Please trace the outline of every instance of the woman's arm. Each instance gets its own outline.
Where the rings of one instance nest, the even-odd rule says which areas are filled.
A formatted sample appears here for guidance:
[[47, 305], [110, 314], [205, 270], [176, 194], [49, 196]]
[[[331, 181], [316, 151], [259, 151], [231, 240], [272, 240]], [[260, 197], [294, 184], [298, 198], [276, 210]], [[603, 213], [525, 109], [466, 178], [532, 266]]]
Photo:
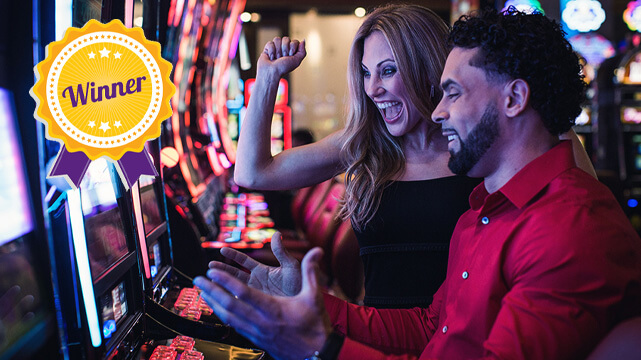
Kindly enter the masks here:
[[306, 54], [305, 43], [285, 37], [283, 39], [277, 38], [267, 44], [259, 58], [256, 78], [239, 138], [234, 178], [238, 185], [253, 189], [278, 190], [304, 187], [321, 182], [341, 172], [339, 153], [341, 148], [340, 133], [335, 133], [313, 144], [286, 150], [275, 156], [271, 156], [271, 121], [280, 78], [299, 66]]

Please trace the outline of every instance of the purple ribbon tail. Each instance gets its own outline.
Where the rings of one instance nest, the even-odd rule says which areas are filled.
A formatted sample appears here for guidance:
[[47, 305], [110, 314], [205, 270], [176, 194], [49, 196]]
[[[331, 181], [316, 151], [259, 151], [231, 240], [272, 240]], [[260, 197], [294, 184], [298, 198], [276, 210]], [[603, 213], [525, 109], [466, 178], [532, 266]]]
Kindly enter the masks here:
[[143, 151], [138, 153], [134, 152], [126, 152], [118, 162], [120, 175], [127, 189], [131, 188], [139, 178], [142, 175], [159, 176], [146, 149], [143, 149]]
[[49, 174], [49, 177], [64, 176], [65, 178], [73, 187], [78, 188], [91, 161], [82, 151], [72, 152], [67, 151], [65, 145], [62, 145], [55, 162]]

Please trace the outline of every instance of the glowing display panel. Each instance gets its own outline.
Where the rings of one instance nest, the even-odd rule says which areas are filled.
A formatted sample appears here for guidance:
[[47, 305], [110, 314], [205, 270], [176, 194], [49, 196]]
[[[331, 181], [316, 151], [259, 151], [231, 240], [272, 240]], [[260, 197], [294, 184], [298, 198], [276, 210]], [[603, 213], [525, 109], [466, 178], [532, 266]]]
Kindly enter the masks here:
[[[44, 320], [48, 313], [42, 298], [41, 284], [33, 264], [32, 252], [26, 242], [27, 234], [34, 229], [33, 216], [26, 181], [24, 160], [21, 155], [16, 116], [12, 96], [8, 90], [0, 88], [0, 168], [2, 172], [0, 180], [0, 360], [6, 357], [13, 358], [11, 352], [20, 347], [20, 342]], [[39, 344], [29, 343], [35, 349]]]
[[102, 325], [103, 337], [108, 340], [114, 332], [115, 332], [120, 321], [128, 312], [127, 298], [124, 281], [119, 284], [109, 292], [103, 295], [100, 300], [102, 311]]
[[625, 65], [623, 68], [616, 72], [616, 76], [619, 83], [628, 84], [641, 84], [641, 52], [639, 52], [630, 57], [629, 61]]
[[0, 220], [0, 245], [17, 238], [33, 230], [33, 221], [24, 170], [24, 164], [20, 149], [16, 124], [16, 117], [11, 93], [5, 89], [0, 88], [0, 169], [2, 169], [2, 176], [0, 176]]
[[150, 272], [153, 280], [157, 276], [158, 272], [162, 266], [162, 261], [160, 243], [156, 242], [148, 249], [149, 254]]
[[154, 182], [154, 178], [142, 175], [139, 181], [140, 187], [140, 191], [141, 203], [145, 233], [147, 235], [163, 222], [158, 201], [153, 186]]
[[1, 311], [0, 324], [0, 357], [30, 331], [36, 327], [46, 316], [47, 312], [42, 301], [41, 294], [36, 272], [32, 265], [31, 254], [22, 237], [13, 241], [0, 246], [0, 307]]
[[100, 275], [128, 253], [128, 249], [120, 210], [117, 205], [116, 195], [112, 181], [111, 165], [105, 159], [99, 159], [91, 162], [80, 187], [83, 212], [85, 220], [85, 230], [91, 270], [93, 280], [97, 279]]

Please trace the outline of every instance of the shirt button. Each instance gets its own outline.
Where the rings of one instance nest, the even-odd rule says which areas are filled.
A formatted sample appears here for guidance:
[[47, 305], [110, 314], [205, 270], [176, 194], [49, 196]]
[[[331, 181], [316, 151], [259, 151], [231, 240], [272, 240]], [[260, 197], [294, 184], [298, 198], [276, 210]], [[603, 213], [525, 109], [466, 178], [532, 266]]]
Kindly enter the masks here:
[[487, 225], [489, 222], [489, 218], [487, 217], [483, 217], [481, 220], [482, 224]]
[[465, 279], [467, 279], [469, 275], [467, 271], [464, 271], [462, 274], [462, 278]]
[[442, 332], [445, 333], [447, 332], [448, 328], [449, 327], [445, 326], [442, 328]]

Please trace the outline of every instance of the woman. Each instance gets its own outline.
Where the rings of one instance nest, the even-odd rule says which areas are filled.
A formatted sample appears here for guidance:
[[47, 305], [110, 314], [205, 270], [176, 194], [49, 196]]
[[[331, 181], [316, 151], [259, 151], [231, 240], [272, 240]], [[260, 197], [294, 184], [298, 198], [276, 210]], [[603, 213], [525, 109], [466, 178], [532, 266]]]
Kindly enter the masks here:
[[445, 277], [450, 236], [459, 217], [469, 207], [468, 195], [480, 180], [454, 176], [448, 167], [447, 140], [441, 135], [440, 127], [429, 119], [442, 94], [439, 81], [448, 51], [445, 42], [449, 27], [431, 10], [415, 5], [388, 5], [376, 9], [367, 17], [355, 36], [349, 58], [348, 75], [350, 103], [346, 127], [313, 144], [291, 149], [272, 157], [269, 144], [271, 120], [279, 79], [299, 66], [305, 55], [305, 43], [287, 38], [276, 38], [267, 44], [258, 61], [257, 76], [239, 139], [235, 176], [236, 184], [253, 189], [286, 189], [303, 187], [318, 183], [345, 171], [346, 191], [341, 217], [350, 219], [358, 239], [365, 272], [365, 305], [383, 308], [427, 307]]

